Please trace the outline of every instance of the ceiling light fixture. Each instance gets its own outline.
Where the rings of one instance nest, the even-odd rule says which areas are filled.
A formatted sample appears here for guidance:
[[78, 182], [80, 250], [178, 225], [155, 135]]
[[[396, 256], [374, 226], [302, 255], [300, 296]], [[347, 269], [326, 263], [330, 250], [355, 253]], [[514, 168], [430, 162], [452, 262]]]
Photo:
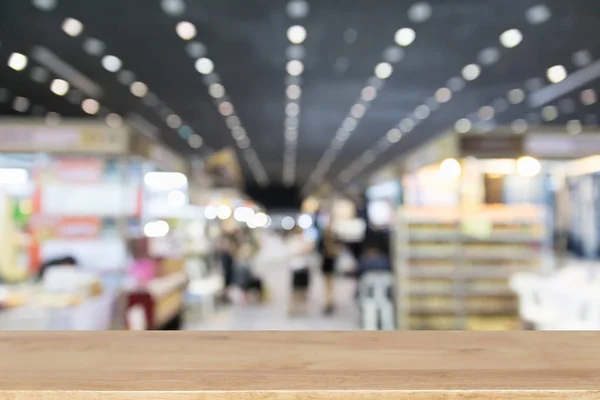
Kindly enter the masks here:
[[565, 67], [561, 65], [557, 65], [552, 67], [547, 70], [547, 77], [550, 82], [554, 83], [558, 83], [566, 79], [567, 75], [567, 71]]
[[410, 28], [402, 28], [397, 31], [394, 36], [394, 40], [397, 44], [401, 46], [406, 47], [412, 44], [416, 38], [416, 34], [414, 30]]
[[191, 23], [187, 21], [181, 21], [183, 22], [179, 22], [176, 26], [176, 32], [179, 37], [184, 40], [189, 40], [193, 39], [196, 35], [197, 34], [196, 27]]
[[459, 133], [467, 133], [471, 130], [472, 126], [472, 124], [470, 120], [465, 118], [462, 118], [455, 123], [455, 131]]
[[28, 58], [24, 55], [19, 53], [12, 53], [8, 60], [8, 66], [13, 69], [17, 71], [20, 71], [27, 67], [28, 62]]
[[142, 98], [143, 97], [148, 93], [148, 89], [147, 85], [142, 82], [137, 81], [132, 83], [130, 87], [130, 91], [134, 96]]
[[304, 70], [304, 65], [301, 61], [297, 60], [292, 60], [287, 63], [286, 68], [287, 73], [292, 76], [298, 76], [302, 74]]
[[306, 29], [302, 26], [298, 25], [294, 25], [294, 26], [289, 27], [287, 31], [287, 37], [290, 42], [294, 44], [300, 44], [304, 42], [307, 36], [307, 34]]
[[373, 87], [372, 86], [368, 86], [364, 88], [363, 88], [361, 92], [361, 98], [365, 101], [369, 102], [374, 100], [377, 94], [377, 90]]
[[438, 89], [435, 94], [435, 100], [439, 103], [445, 103], [451, 100], [452, 96], [452, 91], [449, 89], [445, 87]]
[[122, 126], [123, 121], [121, 116], [115, 113], [110, 113], [106, 116], [105, 121], [106, 125], [114, 129], [118, 128]]
[[178, 115], [172, 114], [167, 117], [166, 122], [169, 127], [173, 129], [178, 129], [182, 124], [182, 120]]
[[396, 143], [401, 140], [402, 136], [403, 136], [402, 132], [398, 129], [394, 128], [389, 131], [388, 132], [386, 135], [387, 140], [391, 143]]
[[514, 134], [522, 134], [526, 132], [528, 128], [528, 124], [526, 120], [522, 119], [517, 119], [511, 124], [511, 128]]
[[517, 29], [511, 29], [506, 31], [500, 35], [500, 43], [506, 48], [513, 48], [519, 45], [523, 38], [522, 33]]
[[68, 92], [69, 88], [70, 87], [68, 82], [64, 80], [60, 79], [54, 79], [51, 84], [50, 87], [51, 91], [55, 94], [59, 96], [63, 96]]
[[107, 55], [103, 57], [101, 62], [103, 67], [107, 70], [111, 72], [116, 72], [122, 67], [122, 63], [120, 59], [118, 57], [111, 55]]
[[508, 93], [507, 97], [509, 102], [514, 105], [522, 103], [525, 99], [525, 92], [521, 89], [513, 89], [508, 92]]
[[212, 73], [214, 69], [214, 64], [212, 60], [208, 58], [204, 57], [202, 57], [195, 62], [195, 67], [198, 72], [204, 75], [207, 75]]
[[203, 143], [203, 140], [201, 136], [197, 134], [192, 134], [188, 139], [188, 143], [192, 149], [197, 149], [201, 147]]
[[226, 116], [232, 115], [234, 111], [233, 106], [230, 102], [229, 102], [226, 101], [219, 104], [218, 108], [221, 115]]
[[225, 94], [225, 90], [224, 86], [218, 83], [212, 83], [214, 84], [210, 84], [208, 89], [210, 96], [216, 99], [222, 98]]
[[76, 37], [76, 36], [80, 35], [83, 30], [83, 25], [79, 20], [72, 18], [68, 18], [63, 21], [62, 28], [62, 30], [68, 35], [72, 37]]
[[82, 108], [84, 112], [88, 114], [93, 115], [97, 114], [100, 108], [100, 105], [96, 100], [92, 99], [85, 99], [82, 103]]
[[463, 68], [462, 73], [463, 78], [468, 81], [472, 81], [476, 79], [480, 76], [481, 72], [481, 68], [476, 64], [469, 64]]
[[380, 62], [375, 68], [375, 76], [380, 79], [386, 79], [390, 77], [393, 71], [393, 67], [389, 63], [385, 62]]
[[13, 109], [17, 111], [23, 113], [25, 112], [29, 109], [30, 105], [30, 100], [24, 97], [18, 96], [14, 98], [13, 103]]
[[427, 2], [419, 2], [412, 5], [408, 10], [408, 17], [412, 22], [417, 23], [422, 23], [426, 21], [431, 17], [432, 13], [432, 6]]
[[571, 120], [567, 122], [566, 127], [567, 132], [571, 135], [581, 134], [582, 130], [582, 126], [581, 121], [577, 120]]
[[300, 98], [302, 92], [301, 88], [297, 85], [294, 84], [290, 85], [286, 88], [286, 96], [291, 100], [296, 100]]

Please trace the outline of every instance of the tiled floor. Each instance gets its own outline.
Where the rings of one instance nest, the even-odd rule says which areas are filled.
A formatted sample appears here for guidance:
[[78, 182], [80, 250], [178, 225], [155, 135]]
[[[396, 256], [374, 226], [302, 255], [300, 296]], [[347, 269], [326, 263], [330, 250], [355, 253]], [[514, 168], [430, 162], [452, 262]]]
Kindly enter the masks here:
[[250, 305], [246, 306], [236, 305], [217, 313], [214, 317], [202, 322], [188, 324], [186, 329], [193, 330], [350, 330], [359, 329], [358, 316], [354, 294], [355, 283], [352, 279], [338, 278], [335, 285], [336, 311], [333, 316], [323, 316], [322, 311], [324, 301], [323, 280], [318, 271], [313, 272], [308, 315], [303, 317], [288, 317], [287, 313], [288, 307], [290, 282], [288, 270], [274, 270], [270, 271], [267, 282], [271, 300], [265, 305]]

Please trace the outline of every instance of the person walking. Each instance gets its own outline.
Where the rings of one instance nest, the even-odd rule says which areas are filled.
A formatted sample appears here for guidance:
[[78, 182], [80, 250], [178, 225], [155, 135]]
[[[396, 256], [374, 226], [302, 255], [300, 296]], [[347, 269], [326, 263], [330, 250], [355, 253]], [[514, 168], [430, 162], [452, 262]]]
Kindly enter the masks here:
[[301, 228], [297, 227], [286, 235], [286, 243], [289, 257], [287, 261], [292, 274], [291, 279], [292, 284], [289, 314], [291, 316], [306, 314], [308, 306], [308, 292], [310, 284], [310, 255], [313, 249], [313, 243], [306, 239]]
[[324, 277], [325, 289], [325, 302], [324, 315], [332, 315], [335, 309], [334, 298], [334, 287], [335, 263], [340, 251], [339, 245], [335, 237], [331, 224], [328, 224], [323, 232], [320, 244], [320, 251], [322, 258], [322, 267], [321, 269]]

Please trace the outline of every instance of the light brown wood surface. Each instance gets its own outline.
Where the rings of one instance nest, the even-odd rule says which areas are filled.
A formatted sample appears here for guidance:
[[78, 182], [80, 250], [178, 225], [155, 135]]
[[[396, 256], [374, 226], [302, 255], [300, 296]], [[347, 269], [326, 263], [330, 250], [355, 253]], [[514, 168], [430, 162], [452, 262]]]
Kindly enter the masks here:
[[0, 400], [74, 400], [96, 400], [287, 399], [503, 399], [600, 399], [600, 333], [521, 332], [203, 332], [66, 332], [0, 333]]

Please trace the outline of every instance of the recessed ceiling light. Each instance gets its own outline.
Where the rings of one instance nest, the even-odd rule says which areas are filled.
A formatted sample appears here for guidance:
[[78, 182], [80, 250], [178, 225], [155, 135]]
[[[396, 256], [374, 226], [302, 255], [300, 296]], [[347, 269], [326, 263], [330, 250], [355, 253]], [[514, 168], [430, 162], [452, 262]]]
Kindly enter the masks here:
[[234, 115], [231, 115], [225, 118], [227, 119], [225, 120], [227, 127], [231, 130], [241, 126], [241, 122], [239, 118], [238, 117]]
[[226, 116], [232, 115], [234, 110], [233, 107], [233, 105], [229, 102], [226, 101], [219, 104], [218, 109], [221, 114], [221, 115]]
[[498, 98], [493, 101], [492, 106], [496, 111], [498, 113], [502, 113], [508, 110], [509, 105], [507, 101], [503, 98]]
[[30, 104], [30, 102], [27, 98], [19, 96], [18, 96], [14, 98], [13, 103], [13, 109], [17, 111], [22, 113], [26, 112], [29, 108]]
[[32, 0], [32, 4], [37, 8], [43, 11], [49, 11], [55, 8], [57, 4], [57, 0]]
[[288, 141], [292, 142], [297, 140], [298, 132], [297, 130], [291, 129], [287, 129], [284, 134], [286, 141]]
[[538, 25], [544, 23], [550, 19], [551, 13], [548, 7], [544, 5], [540, 4], [529, 8], [526, 12], [526, 18], [530, 24], [534, 25]]
[[115, 113], [111, 113], [106, 116], [105, 121], [106, 125], [114, 129], [118, 128], [122, 126], [123, 121], [121, 116]]
[[476, 64], [469, 64], [463, 68], [462, 73], [463, 78], [468, 81], [472, 81], [476, 79], [480, 76], [481, 70], [481, 68]]
[[298, 25], [294, 25], [294, 26], [289, 27], [287, 31], [287, 37], [290, 42], [295, 44], [299, 44], [303, 42], [306, 38], [307, 34], [306, 29], [302, 26]]
[[465, 88], [466, 84], [464, 79], [460, 77], [456, 77], [450, 78], [447, 83], [448, 88], [453, 92], [459, 92], [463, 90]]
[[405, 133], [407, 133], [413, 130], [415, 126], [415, 122], [411, 119], [409, 118], [405, 118], [400, 121], [399, 126], [400, 130]]
[[368, 87], [363, 88], [361, 92], [361, 98], [366, 101], [369, 102], [375, 99], [377, 92], [375, 88], [371, 86], [366, 86]]
[[13, 69], [17, 71], [20, 71], [27, 67], [28, 62], [28, 58], [24, 55], [19, 53], [12, 53], [8, 60], [8, 66]]
[[295, 117], [299, 115], [300, 109], [299, 105], [297, 103], [291, 102], [286, 105], [285, 110], [286, 115]]
[[214, 83], [210, 85], [209, 86], [209, 92], [210, 96], [216, 99], [221, 98], [225, 95], [225, 90], [224, 86], [218, 83]]
[[131, 84], [130, 89], [131, 93], [135, 96], [140, 98], [145, 96], [148, 92], [148, 88], [147, 85], [142, 82], [136, 81]]
[[167, 117], [166, 122], [169, 127], [173, 129], [177, 129], [181, 126], [182, 122], [181, 118], [177, 115], [176, 114], [172, 114]]
[[366, 110], [366, 107], [362, 104], [354, 104], [351, 108], [350, 115], [355, 118], [358, 119], [362, 118], [365, 114]]
[[286, 89], [286, 96], [291, 100], [296, 100], [300, 98], [301, 94], [301, 88], [297, 85], [289, 85]]
[[240, 127], [238, 127], [231, 130], [232, 137], [236, 140], [236, 141], [241, 139], [241, 138], [246, 136], [246, 132], [244, 128]]
[[428, 106], [424, 105], [420, 105], [415, 109], [414, 114], [417, 118], [423, 120], [429, 117], [430, 114], [430, 110]]
[[176, 32], [179, 37], [184, 40], [189, 40], [193, 39], [196, 35], [197, 34], [196, 27], [191, 23], [187, 21], [181, 21], [183, 22], [179, 22], [176, 26]]
[[345, 131], [350, 132], [354, 131], [356, 128], [358, 124], [356, 119], [351, 117], [347, 117], [343, 122], [342, 127]]
[[161, 6], [163, 10], [167, 15], [172, 16], [178, 16], [182, 14], [185, 10], [185, 3], [181, 0], [161, 0]]
[[68, 91], [70, 86], [68, 82], [64, 80], [60, 79], [54, 79], [51, 83], [50, 88], [53, 93], [60, 96], [64, 96]]
[[204, 75], [207, 75], [213, 72], [214, 68], [214, 64], [212, 60], [208, 58], [204, 57], [202, 57], [195, 62], [195, 67], [198, 72]]
[[456, 132], [461, 133], [467, 133], [471, 130], [472, 126], [471, 121], [465, 118], [462, 118], [455, 123], [455, 128]]
[[194, 132], [192, 128], [186, 125], [182, 125], [178, 130], [178, 133], [180, 137], [184, 140], [187, 140]]
[[197, 149], [201, 147], [203, 143], [203, 140], [201, 136], [197, 134], [192, 134], [188, 139], [188, 144], [189, 144], [191, 148]]
[[408, 10], [408, 17], [412, 22], [417, 23], [421, 23], [427, 21], [431, 17], [432, 13], [432, 9], [431, 5], [427, 2], [419, 2], [412, 5]]
[[521, 89], [516, 88], [518, 89], [513, 89], [509, 91], [507, 97], [509, 102], [514, 105], [522, 103], [525, 99], [525, 92]]
[[534, 92], [544, 87], [545, 83], [543, 79], [539, 77], [529, 78], [525, 83], [525, 86], [526, 90], [530, 92]]
[[288, 59], [293, 59], [302, 60], [305, 56], [306, 52], [304, 47], [301, 45], [291, 45], [287, 47], [286, 51], [286, 55]]
[[550, 82], [554, 83], [558, 83], [562, 81], [567, 78], [567, 71], [565, 67], [561, 65], [557, 65], [552, 67], [547, 70], [547, 77]]
[[60, 124], [62, 118], [59, 113], [53, 112], [48, 112], [46, 115], [45, 119], [45, 123], [50, 126], [56, 126]]
[[299, 120], [297, 117], [287, 116], [284, 123], [286, 129], [298, 129], [299, 124]]
[[390, 46], [389, 46], [384, 50], [383, 55], [383, 60], [390, 63], [397, 63], [402, 60], [402, 59], [404, 55], [404, 51], [401, 47], [394, 45]]
[[236, 142], [237, 144], [240, 149], [244, 149], [249, 148], [251, 143], [250, 142], [249, 138], [246, 136]]
[[489, 47], [484, 49], [479, 53], [478, 58], [479, 62], [483, 65], [489, 66], [499, 61], [500, 57], [500, 52], [497, 48], [493, 47]]
[[587, 66], [591, 64], [593, 60], [592, 54], [587, 50], [580, 50], [573, 54], [572, 59], [574, 65], [580, 68], [586, 67]]
[[123, 70], [117, 73], [117, 79], [121, 84], [126, 85], [130, 85], [135, 81], [136, 77], [134, 73], [130, 71], [126, 70]]
[[526, 132], [528, 128], [528, 124], [526, 120], [522, 119], [517, 119], [511, 124], [511, 128], [514, 134], [522, 134]]
[[207, 50], [206, 46], [202, 43], [195, 41], [187, 44], [186, 45], [185, 49], [188, 55], [193, 58], [197, 59], [206, 55], [207, 51]]
[[401, 140], [402, 136], [403, 136], [402, 132], [398, 129], [394, 128], [395, 129], [391, 129], [386, 135], [387, 140], [391, 143], [395, 143]]
[[62, 28], [62, 30], [68, 35], [72, 37], [76, 37], [76, 36], [80, 35], [83, 30], [83, 25], [79, 20], [72, 18], [68, 18], [63, 21]]
[[582, 125], [580, 121], [578, 120], [572, 120], [567, 122], [566, 127], [567, 132], [572, 135], [580, 134], [582, 131]]
[[286, 9], [288, 16], [293, 19], [300, 19], [304, 18], [308, 15], [309, 11], [309, 4], [304, 0], [293, 0], [288, 3]]
[[597, 101], [597, 95], [595, 90], [591, 89], [586, 89], [581, 92], [581, 103], [587, 106], [595, 104]]
[[104, 43], [98, 39], [92, 38], [88, 38], [84, 40], [83, 44], [83, 48], [85, 52], [93, 56], [99, 56], [103, 54], [105, 50], [106, 47]]
[[30, 75], [31, 79], [38, 83], [42, 83], [46, 82], [49, 78], [49, 72], [45, 69], [39, 66], [35, 66], [31, 68], [31, 70]]
[[452, 94], [451, 90], [445, 87], [438, 89], [435, 94], [435, 100], [439, 103], [445, 103], [451, 100], [452, 96]]
[[397, 31], [394, 36], [394, 40], [397, 44], [401, 46], [406, 47], [412, 44], [416, 38], [416, 34], [414, 30], [410, 28], [402, 28]]
[[85, 113], [92, 115], [97, 114], [100, 108], [100, 105], [96, 100], [92, 99], [85, 99], [82, 103], [82, 108]]
[[520, 44], [523, 38], [522, 33], [517, 29], [511, 29], [506, 31], [500, 35], [500, 42], [504, 47], [509, 48], [513, 48]]
[[542, 117], [545, 121], [549, 122], [554, 120], [559, 117], [558, 116], [558, 111], [556, 107], [554, 106], [547, 106], [542, 108]]
[[286, 70], [290, 76], [298, 76], [302, 74], [304, 69], [304, 64], [300, 61], [296, 60], [292, 60], [287, 63], [286, 68]]
[[378, 64], [375, 68], [375, 76], [380, 79], [386, 79], [391, 76], [391, 75], [393, 71], [392, 65], [386, 62], [383, 62]]
[[488, 121], [492, 119], [493, 118], [495, 114], [495, 110], [493, 107], [489, 106], [484, 106], [479, 109], [478, 114], [479, 118], [484, 121]]
[[111, 72], [116, 72], [121, 68], [122, 64], [121, 60], [117, 57], [112, 55], [107, 55], [103, 57], [101, 62], [103, 67], [107, 70]]

